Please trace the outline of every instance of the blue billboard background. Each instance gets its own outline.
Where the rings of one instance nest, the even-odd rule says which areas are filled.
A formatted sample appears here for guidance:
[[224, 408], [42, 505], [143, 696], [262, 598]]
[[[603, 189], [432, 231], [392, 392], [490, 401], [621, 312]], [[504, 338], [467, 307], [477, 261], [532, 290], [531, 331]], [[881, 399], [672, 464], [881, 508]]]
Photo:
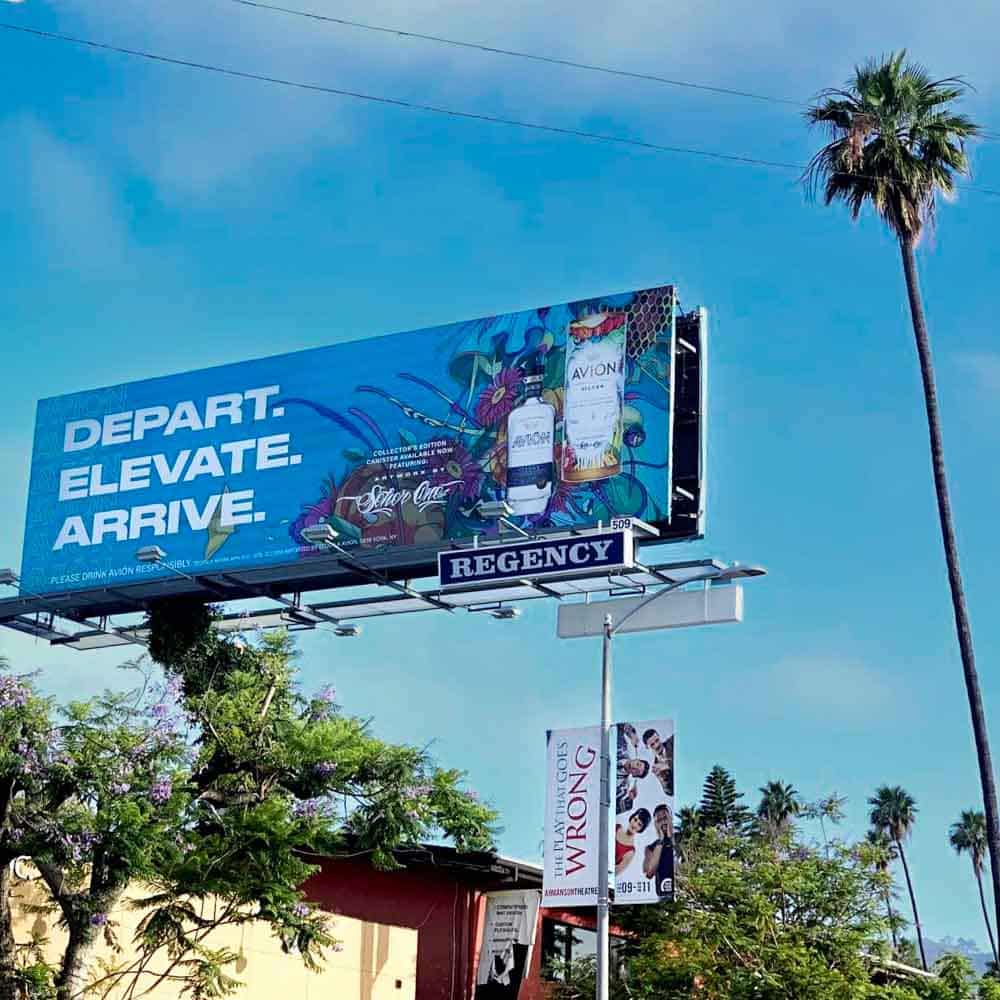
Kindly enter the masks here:
[[[507, 434], [508, 419], [532, 395], [552, 413], [548, 459], [525, 468], [554, 470], [536, 481], [543, 508], [512, 519], [533, 532], [588, 527], [616, 516], [635, 516], [654, 523], [668, 520], [670, 510], [671, 370], [675, 302], [673, 288], [665, 286], [298, 352], [42, 400], [38, 405], [22, 566], [23, 589], [44, 594], [117, 587], [170, 575], [168, 568], [137, 563], [136, 550], [153, 543], [165, 550], [169, 562], [189, 573], [233, 572], [293, 563], [316, 555], [300, 532], [319, 521], [332, 524], [343, 545], [406, 555], [476, 534], [497, 535], [496, 523], [480, 516], [479, 503], [506, 498], [513, 445]], [[574, 459], [566, 430], [567, 342], [572, 326], [597, 343], [604, 329], [622, 323], [597, 320], [622, 315], [628, 321], [610, 475], [569, 475]]]

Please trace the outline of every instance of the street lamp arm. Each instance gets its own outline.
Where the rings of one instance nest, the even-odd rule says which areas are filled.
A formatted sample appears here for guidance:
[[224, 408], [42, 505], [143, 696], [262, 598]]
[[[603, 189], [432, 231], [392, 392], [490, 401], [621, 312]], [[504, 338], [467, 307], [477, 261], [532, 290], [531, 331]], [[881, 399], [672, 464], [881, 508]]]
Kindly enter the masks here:
[[614, 636], [625, 623], [640, 611], [655, 601], [673, 592], [688, 583], [709, 581], [718, 578], [721, 574], [717, 569], [712, 572], [681, 581], [675, 582], [657, 591], [643, 600], [619, 621], [611, 626], [608, 634]]

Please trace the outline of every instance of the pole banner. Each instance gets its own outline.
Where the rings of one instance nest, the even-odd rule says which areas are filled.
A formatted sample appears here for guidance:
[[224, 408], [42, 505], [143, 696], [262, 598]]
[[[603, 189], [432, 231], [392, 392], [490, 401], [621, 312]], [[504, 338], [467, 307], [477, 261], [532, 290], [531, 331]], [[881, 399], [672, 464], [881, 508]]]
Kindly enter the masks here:
[[600, 793], [600, 763], [601, 731], [599, 726], [547, 731], [546, 798], [546, 813], [544, 845], [543, 906], [595, 906], [597, 902], [599, 874], [598, 858]]
[[654, 903], [674, 899], [674, 724], [672, 720], [620, 722], [616, 725], [617, 745], [614, 847], [615, 885], [615, 905]]
[[476, 981], [475, 1000], [516, 1000], [522, 982], [530, 966], [540, 901], [538, 890], [515, 890], [487, 893], [485, 920], [479, 955]]

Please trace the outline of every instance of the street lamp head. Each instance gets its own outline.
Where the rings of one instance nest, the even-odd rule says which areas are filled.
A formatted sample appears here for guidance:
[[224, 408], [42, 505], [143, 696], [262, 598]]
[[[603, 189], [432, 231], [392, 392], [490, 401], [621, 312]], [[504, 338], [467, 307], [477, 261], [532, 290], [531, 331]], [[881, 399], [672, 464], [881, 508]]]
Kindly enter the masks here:
[[5, 568], [0, 568], [0, 585], [15, 586], [18, 582], [19, 578], [17, 574], [12, 568], [7, 567]]
[[339, 533], [327, 522], [321, 522], [305, 528], [301, 531], [302, 536], [306, 541], [315, 546], [320, 547], [331, 544], [339, 537]]
[[494, 501], [481, 501], [478, 506], [478, 511], [481, 517], [485, 519], [497, 519], [509, 517], [514, 513], [512, 506], [506, 500], [496, 500]]
[[354, 624], [345, 624], [338, 624], [333, 630], [335, 635], [342, 637], [355, 637], [360, 635], [361, 631], [361, 626]]
[[136, 559], [141, 563], [149, 563], [156, 564], [160, 563], [165, 559], [167, 554], [163, 549], [156, 545], [150, 545], [140, 548], [136, 553]]
[[731, 566], [727, 567], [720, 572], [718, 576], [711, 578], [715, 581], [728, 581], [763, 576], [768, 572], [762, 567], [754, 565], [747, 565], [734, 562]]

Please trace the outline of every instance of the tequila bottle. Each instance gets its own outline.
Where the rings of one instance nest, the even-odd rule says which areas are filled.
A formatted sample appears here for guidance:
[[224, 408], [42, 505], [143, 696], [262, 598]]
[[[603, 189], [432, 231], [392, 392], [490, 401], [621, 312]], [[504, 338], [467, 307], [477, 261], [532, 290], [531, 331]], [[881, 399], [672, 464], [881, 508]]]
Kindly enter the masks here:
[[508, 416], [507, 426], [508, 446], [508, 458], [506, 498], [516, 516], [544, 512], [552, 495], [554, 474], [554, 447], [555, 407], [541, 399], [543, 376], [543, 368], [537, 365], [524, 379], [524, 397]]
[[610, 478], [621, 471], [627, 318], [623, 312], [600, 312], [570, 323], [566, 349], [565, 438], [562, 478], [569, 482], [580, 482]]

